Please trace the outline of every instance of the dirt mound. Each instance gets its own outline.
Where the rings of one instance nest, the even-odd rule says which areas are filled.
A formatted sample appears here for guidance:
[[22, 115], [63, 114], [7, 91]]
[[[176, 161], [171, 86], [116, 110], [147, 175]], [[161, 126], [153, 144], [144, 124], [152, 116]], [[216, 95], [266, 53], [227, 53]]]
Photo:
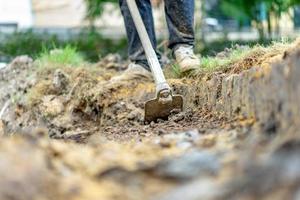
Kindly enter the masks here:
[[[245, 58], [223, 71], [218, 71], [200, 79], [190, 78], [168, 79], [175, 93], [182, 94], [186, 99], [184, 112], [171, 114], [168, 121], [159, 120], [157, 123], [143, 124], [143, 102], [154, 95], [154, 84], [150, 81], [139, 79], [127, 79], [120, 81], [111, 78], [123, 73], [125, 64], [115, 55], [110, 55], [97, 64], [76, 67], [70, 66], [41, 66], [27, 58], [20, 63], [15, 61], [7, 68], [0, 70], [0, 89], [2, 93], [0, 101], [0, 199], [92, 199], [127, 199], [134, 200], [144, 199], [169, 200], [184, 199], [188, 200], [203, 199], [298, 199], [300, 191], [299, 162], [300, 141], [296, 131], [299, 126], [299, 82], [297, 76], [299, 72], [299, 48], [296, 43], [287, 47], [259, 52], [249, 60]], [[270, 93], [282, 89], [277, 95]], [[247, 66], [237, 69], [238, 65]]]

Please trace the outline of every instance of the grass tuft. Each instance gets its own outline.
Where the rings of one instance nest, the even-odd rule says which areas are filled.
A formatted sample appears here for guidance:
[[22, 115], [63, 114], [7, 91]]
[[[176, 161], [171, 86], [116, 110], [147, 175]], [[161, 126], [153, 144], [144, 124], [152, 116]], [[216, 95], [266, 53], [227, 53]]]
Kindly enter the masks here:
[[259, 48], [257, 47], [259, 46], [252, 48], [238, 48], [232, 49], [230, 53], [229, 53], [223, 57], [217, 57], [219, 56], [213, 57], [203, 57], [201, 60], [201, 67], [200, 65], [201, 70], [205, 71], [206, 72], [212, 72], [221, 69], [223, 69], [240, 60], [251, 54], [251, 52], [253, 52], [255, 48]]
[[271, 44], [267, 46], [257, 45], [251, 47], [247, 46], [234, 46], [230, 49], [226, 49], [214, 57], [201, 57], [201, 64], [198, 69], [193, 72], [193, 75], [198, 75], [209, 74], [218, 71], [229, 71], [233, 73], [237, 73], [244, 70], [248, 69], [254, 66], [261, 66], [265, 63], [269, 63], [271, 59], [277, 56], [281, 55], [288, 49], [293, 45], [292, 40], [283, 39], [279, 41], [275, 41]]
[[61, 49], [56, 49], [56, 48], [52, 50], [45, 49], [39, 56], [37, 60], [37, 61], [41, 66], [50, 65], [59, 65], [78, 66], [84, 63], [84, 59], [82, 55], [77, 52], [76, 48], [68, 45], [68, 46], [65, 47]]

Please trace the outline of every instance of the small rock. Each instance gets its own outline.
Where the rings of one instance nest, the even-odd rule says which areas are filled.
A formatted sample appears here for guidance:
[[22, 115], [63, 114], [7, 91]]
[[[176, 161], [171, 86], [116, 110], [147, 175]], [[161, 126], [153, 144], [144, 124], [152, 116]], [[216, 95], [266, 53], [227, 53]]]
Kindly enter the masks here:
[[127, 119], [130, 120], [135, 121], [133, 120], [138, 120], [142, 118], [142, 114], [137, 110], [135, 110], [131, 111], [127, 116]]
[[172, 121], [177, 122], [181, 121], [185, 119], [185, 113], [183, 112], [182, 112], [169, 116], [169, 121]]
[[218, 173], [220, 167], [220, 163], [216, 155], [205, 151], [193, 151], [176, 158], [172, 158], [161, 161], [156, 167], [156, 174], [160, 176], [168, 178], [181, 179], [192, 179], [201, 176], [210, 175], [214, 175]]
[[120, 63], [121, 61], [121, 56], [118, 54], [109, 54], [102, 60], [104, 60], [109, 63], [109, 62]]
[[40, 109], [44, 116], [56, 116], [63, 112], [64, 110], [64, 108], [63, 101], [59, 98], [53, 95], [48, 95], [43, 98], [42, 103], [40, 107]]
[[162, 119], [157, 119], [157, 123], [163, 123], [166, 122]]
[[16, 68], [21, 66], [25, 66], [24, 67], [29, 65], [33, 63], [33, 59], [26, 55], [21, 55], [23, 56], [19, 56], [14, 59], [11, 63], [10, 65], [12, 68]]
[[67, 89], [67, 88], [69, 81], [67, 76], [62, 70], [58, 69], [54, 72], [53, 82], [52, 80], [53, 87], [59, 92], [62, 92]]
[[152, 128], [155, 128], [156, 126], [155, 122], [152, 121], [150, 124], [151, 129]]
[[114, 104], [112, 108], [114, 113], [116, 114], [118, 112], [122, 112], [126, 110], [126, 103], [122, 101], [123, 102], [118, 102], [115, 104]]

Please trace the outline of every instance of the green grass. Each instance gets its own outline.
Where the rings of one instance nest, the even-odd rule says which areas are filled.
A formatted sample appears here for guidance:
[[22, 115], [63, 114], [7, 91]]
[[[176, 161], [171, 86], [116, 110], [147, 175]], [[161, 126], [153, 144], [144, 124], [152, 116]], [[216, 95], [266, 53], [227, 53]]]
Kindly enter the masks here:
[[44, 51], [38, 55], [37, 62], [41, 65], [63, 65], [74, 66], [78, 66], [84, 63], [85, 61], [82, 55], [77, 52], [76, 48], [68, 45], [66, 47], [59, 49], [53, 48], [55, 49], [50, 50], [48, 49], [42, 50]]
[[243, 59], [250, 55], [259, 48], [263, 48], [261, 46], [257, 45], [257, 46], [252, 48], [248, 47], [239, 48], [237, 47], [231, 47], [233, 48], [229, 50], [231, 51], [227, 53], [223, 56], [214, 56], [216, 57], [206, 56], [201, 58], [201, 64], [198, 69], [194, 69], [196, 70], [190, 72], [190, 73], [183, 74], [180, 70], [179, 66], [175, 64], [173, 64], [171, 69], [173, 74], [178, 78], [179, 77], [208, 74], [214, 72], [218, 70], [224, 69], [234, 63], [238, 62], [238, 61]]
[[174, 76], [178, 78], [178, 76], [179, 78], [181, 74], [180, 67], [177, 65], [179, 64], [173, 64], [172, 66], [171, 64], [173, 75], [174, 73]]
[[207, 72], [211, 72], [216, 70], [221, 69], [228, 66], [233, 63], [238, 61], [238, 60], [242, 59], [248, 55], [256, 49], [254, 48], [258, 48], [258, 45], [257, 47], [251, 48], [241, 48], [243, 49], [238, 48], [234, 49], [230, 52], [228, 56], [221, 57], [203, 57], [201, 60], [201, 64], [200, 69], [201, 69]]
[[[198, 69], [197, 69], [190, 75], [201, 75], [214, 72], [220, 70], [229, 68], [234, 65], [238, 64], [242, 68], [244, 64], [250, 64], [241, 62], [247, 58], [252, 59], [264, 59], [264, 56], [283, 53], [285, 49], [286, 49], [296, 40], [289, 38], [282, 38], [280, 39], [271, 41], [267, 41], [263, 44], [253, 43], [247, 43], [247, 42], [240, 44], [231, 44], [231, 48], [228, 53], [225, 50], [225, 56], [220, 57], [218, 56], [203, 56], [201, 59], [201, 64]], [[217, 44], [212, 44], [212, 46], [218, 46], [223, 49], [229, 45], [226, 43], [222, 44], [221, 42]], [[212, 50], [216, 49], [215, 47], [211, 47]], [[253, 63], [254, 65], [257, 63]]]

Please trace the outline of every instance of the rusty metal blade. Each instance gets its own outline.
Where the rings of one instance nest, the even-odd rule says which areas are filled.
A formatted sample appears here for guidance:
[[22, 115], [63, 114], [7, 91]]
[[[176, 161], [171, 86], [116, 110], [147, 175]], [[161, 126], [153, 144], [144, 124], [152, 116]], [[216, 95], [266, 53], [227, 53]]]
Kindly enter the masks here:
[[150, 122], [155, 121], [158, 119], [162, 119], [166, 120], [173, 110], [178, 110], [182, 111], [183, 109], [183, 97], [179, 95], [172, 95], [172, 100], [170, 103], [164, 104], [160, 102], [158, 98], [150, 100], [145, 103], [145, 115], [144, 120], [149, 123]]

